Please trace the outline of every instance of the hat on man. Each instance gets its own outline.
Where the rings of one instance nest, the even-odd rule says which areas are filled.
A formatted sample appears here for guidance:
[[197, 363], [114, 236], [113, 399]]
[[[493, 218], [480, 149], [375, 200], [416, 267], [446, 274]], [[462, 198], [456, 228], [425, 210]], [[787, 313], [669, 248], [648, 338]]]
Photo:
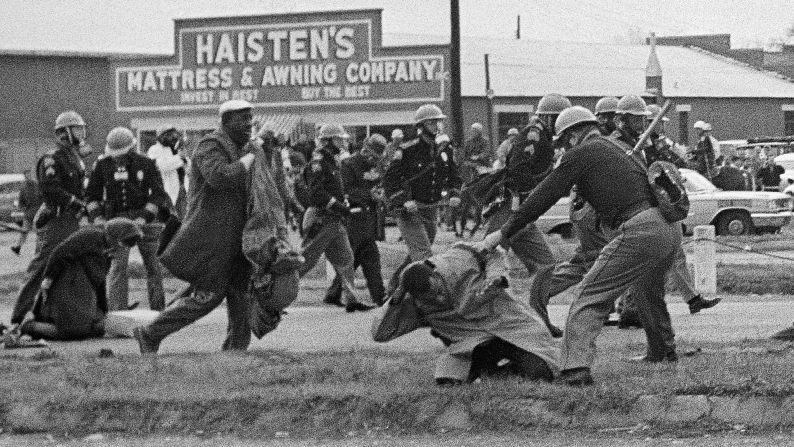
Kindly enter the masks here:
[[402, 275], [402, 284], [405, 290], [413, 296], [416, 297], [428, 292], [431, 288], [430, 278], [433, 273], [433, 269], [424, 262], [420, 260], [419, 262], [415, 262], [406, 267]]
[[483, 129], [482, 123], [476, 122], [472, 124], [471, 127], [474, 130], [476, 130], [481, 132]]
[[104, 227], [109, 243], [114, 246], [121, 242], [128, 246], [134, 246], [143, 237], [143, 233], [138, 224], [128, 218], [118, 217], [109, 220], [104, 225]]
[[510, 128], [507, 133], [508, 136], [515, 135], [519, 135], [519, 132], [517, 128]]
[[106, 139], [105, 154], [112, 157], [123, 155], [130, 151], [137, 143], [135, 138], [131, 130], [125, 127], [116, 127], [109, 132]]
[[704, 121], [700, 120], [694, 124], [693, 128], [698, 129], [705, 130], [706, 126], [706, 124]]
[[397, 128], [392, 131], [391, 136], [392, 139], [403, 138], [404, 136], [403, 132], [401, 129]]
[[219, 115], [222, 116], [226, 113], [252, 109], [252, 105], [248, 101], [242, 100], [230, 100], [221, 104], [219, 111]]

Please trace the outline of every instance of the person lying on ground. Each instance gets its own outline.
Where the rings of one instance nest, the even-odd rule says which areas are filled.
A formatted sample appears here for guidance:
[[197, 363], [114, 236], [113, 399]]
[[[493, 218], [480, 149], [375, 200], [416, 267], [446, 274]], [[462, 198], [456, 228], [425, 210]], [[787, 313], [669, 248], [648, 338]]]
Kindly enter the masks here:
[[436, 383], [440, 385], [457, 384], [472, 381], [483, 375], [507, 373], [522, 376], [534, 380], [551, 381], [558, 368], [558, 348], [542, 319], [530, 308], [513, 297], [509, 290], [501, 254], [496, 251], [478, 252], [465, 245], [457, 244], [447, 250], [424, 261], [413, 262], [401, 273], [398, 285], [374, 321], [372, 328], [373, 339], [378, 342], [386, 342], [423, 327], [429, 327], [433, 335], [441, 339], [447, 349], [437, 360], [435, 374]]

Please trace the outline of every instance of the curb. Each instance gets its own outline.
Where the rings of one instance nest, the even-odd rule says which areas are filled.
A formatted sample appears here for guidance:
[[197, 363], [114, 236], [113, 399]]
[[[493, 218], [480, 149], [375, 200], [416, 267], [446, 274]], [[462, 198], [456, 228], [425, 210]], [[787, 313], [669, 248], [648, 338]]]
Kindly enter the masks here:
[[794, 427], [794, 396], [767, 397], [763, 396], [644, 395], [622, 405], [605, 408], [594, 408], [592, 403], [580, 405], [537, 398], [493, 398], [484, 401], [470, 396], [442, 392], [424, 395], [396, 396], [385, 405], [382, 399], [376, 401], [364, 396], [305, 396], [277, 402], [263, 397], [241, 397], [208, 401], [166, 401], [127, 399], [58, 402], [54, 400], [37, 405], [29, 402], [7, 402], [0, 406], [0, 426], [4, 432], [25, 433], [47, 432], [79, 434], [115, 432], [141, 434], [166, 433], [234, 433], [242, 435], [309, 437], [336, 437], [359, 433], [387, 433], [414, 434], [453, 431], [518, 430], [534, 427], [551, 427], [577, 429], [617, 430], [630, 425], [668, 428], [723, 425], [727, 428], [737, 426], [771, 430]]

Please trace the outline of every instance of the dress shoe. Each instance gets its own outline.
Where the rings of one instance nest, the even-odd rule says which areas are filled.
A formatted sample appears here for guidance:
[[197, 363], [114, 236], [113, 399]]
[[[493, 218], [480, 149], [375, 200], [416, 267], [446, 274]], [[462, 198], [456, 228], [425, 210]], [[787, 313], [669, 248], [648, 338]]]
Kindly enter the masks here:
[[133, 337], [137, 340], [139, 347], [140, 353], [144, 355], [150, 354], [152, 355], [156, 355], [159, 349], [159, 342], [154, 342], [148, 339], [144, 331], [143, 332], [143, 327], [140, 326], [133, 329]]
[[369, 306], [357, 301], [353, 301], [348, 303], [345, 307], [346, 312], [350, 313], [358, 311], [361, 312], [365, 312], [371, 310], [375, 308], [375, 306]]
[[701, 295], [697, 295], [687, 302], [689, 308], [690, 314], [695, 314], [699, 312], [704, 309], [707, 309], [713, 307], [718, 304], [721, 300], [721, 298], [708, 299], [704, 299]]
[[591, 375], [589, 367], [581, 367], [568, 370], [563, 370], [558, 380], [559, 383], [569, 386], [576, 387], [589, 386], [594, 384], [594, 381]]

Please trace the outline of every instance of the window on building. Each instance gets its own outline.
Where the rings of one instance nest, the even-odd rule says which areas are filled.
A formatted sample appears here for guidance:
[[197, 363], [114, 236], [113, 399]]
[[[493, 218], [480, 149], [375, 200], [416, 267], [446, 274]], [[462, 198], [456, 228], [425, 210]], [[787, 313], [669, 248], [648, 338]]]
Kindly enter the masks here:
[[794, 135], [794, 111], [784, 111], [784, 135]]
[[684, 145], [688, 145], [689, 143], [688, 139], [689, 135], [689, 111], [679, 111], [679, 115], [678, 119], [679, 125], [679, 132], [678, 139], [680, 143]]
[[507, 138], [507, 134], [510, 128], [517, 128], [519, 131], [528, 125], [530, 117], [530, 113], [526, 112], [499, 112], [497, 115], [498, 130], [497, 137], [499, 144]]

